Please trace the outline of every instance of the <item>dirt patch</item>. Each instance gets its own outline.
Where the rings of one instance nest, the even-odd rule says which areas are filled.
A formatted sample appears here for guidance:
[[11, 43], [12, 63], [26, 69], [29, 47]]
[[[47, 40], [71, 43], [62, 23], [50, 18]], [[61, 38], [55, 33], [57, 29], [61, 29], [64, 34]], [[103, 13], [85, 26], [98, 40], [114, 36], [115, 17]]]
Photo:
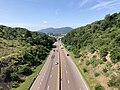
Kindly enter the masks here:
[[[98, 82], [100, 82], [103, 87], [106, 89], [104, 90], [110, 90], [107, 88], [109, 88], [107, 84], [109, 80], [106, 76], [102, 75], [101, 75], [96, 78]], [[101, 82], [102, 82], [103, 83], [101, 83]]]

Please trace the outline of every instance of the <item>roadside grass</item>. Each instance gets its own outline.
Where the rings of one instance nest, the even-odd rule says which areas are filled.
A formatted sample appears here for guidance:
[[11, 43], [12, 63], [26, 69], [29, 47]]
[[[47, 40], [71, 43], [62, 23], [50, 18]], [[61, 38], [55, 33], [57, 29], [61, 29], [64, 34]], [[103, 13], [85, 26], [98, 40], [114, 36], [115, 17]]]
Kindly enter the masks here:
[[76, 60], [78, 59], [74, 57], [74, 54], [66, 49], [63, 43], [62, 44], [66, 50], [70, 55], [73, 61], [77, 67], [79, 71], [85, 80], [87, 85], [90, 90], [95, 90], [94, 87], [96, 85], [92, 85], [92, 82], [90, 80], [90, 78], [89, 78], [87, 73], [84, 73], [82, 66], [80, 65], [78, 60]]
[[0, 86], [0, 89], [2, 89], [2, 86]]
[[34, 79], [35, 78], [36, 78], [39, 73], [44, 65], [46, 61], [45, 59], [40, 66], [39, 64], [38, 68], [37, 66], [36, 69], [35, 68], [34, 73], [27, 77], [26, 76], [25, 82], [21, 83], [19, 87], [17, 88], [12, 88], [12, 90], [28, 90]]

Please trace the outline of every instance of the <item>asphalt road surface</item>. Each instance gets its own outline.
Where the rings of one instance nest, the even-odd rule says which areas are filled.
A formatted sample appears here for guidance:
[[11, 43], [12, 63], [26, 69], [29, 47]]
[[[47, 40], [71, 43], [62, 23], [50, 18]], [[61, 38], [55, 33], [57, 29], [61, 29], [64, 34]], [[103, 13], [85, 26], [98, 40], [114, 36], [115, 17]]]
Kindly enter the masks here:
[[68, 57], [67, 54], [68, 54], [65, 49], [60, 49], [60, 53], [61, 67], [61, 75], [62, 73], [61, 78], [62, 78], [61, 85], [61, 90], [89, 90], [89, 89], [80, 73], [77, 68], [76, 65], [75, 65], [69, 55]]
[[54, 49], [51, 51], [49, 56], [41, 71], [33, 84], [30, 89], [31, 90], [58, 90], [58, 79], [59, 81], [58, 76], [58, 64], [55, 62], [58, 62], [58, 51], [56, 47], [55, 49]]
[[[61, 90], [89, 90], [89, 89], [86, 84], [84, 80], [78, 70], [76, 66], [73, 62], [71, 58], [69, 57], [71, 56], [67, 56], [67, 53], [65, 49], [61, 47], [59, 42], [54, 43], [58, 46], [51, 51], [49, 56], [46, 62], [38, 76], [30, 89], [31, 90], [59, 90], [59, 86], [61, 86]], [[59, 85], [59, 80], [61, 81], [61, 85]], [[59, 79], [59, 78], [60, 74], [61, 76], [61, 79]], [[61, 67], [61, 74], [60, 73], [60, 69]], [[59, 61], [60, 59], [60, 63]], [[58, 61], [58, 65], [57, 63]], [[60, 67], [59, 66], [60, 64]]]

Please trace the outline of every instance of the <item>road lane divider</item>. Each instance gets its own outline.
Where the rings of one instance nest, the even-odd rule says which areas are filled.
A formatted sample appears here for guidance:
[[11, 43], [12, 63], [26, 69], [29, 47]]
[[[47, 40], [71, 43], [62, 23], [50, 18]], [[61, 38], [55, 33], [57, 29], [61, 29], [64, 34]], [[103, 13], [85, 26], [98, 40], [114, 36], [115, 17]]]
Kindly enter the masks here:
[[66, 73], [67, 75], [67, 70]]
[[59, 67], [58, 71], [59, 69], [58, 74], [59, 72], [58, 78], [59, 76], [58, 80], [59, 78], [58, 86], [58, 90], [61, 90], [61, 63], [60, 52], [60, 48], [58, 46], [58, 56], [59, 64], [58, 69]]
[[40, 88], [39, 86], [38, 89]]
[[48, 84], [47, 90], [49, 90], [49, 86]]
[[52, 78], [52, 75], [49, 77]]
[[69, 85], [69, 81], [68, 79], [68, 83]]

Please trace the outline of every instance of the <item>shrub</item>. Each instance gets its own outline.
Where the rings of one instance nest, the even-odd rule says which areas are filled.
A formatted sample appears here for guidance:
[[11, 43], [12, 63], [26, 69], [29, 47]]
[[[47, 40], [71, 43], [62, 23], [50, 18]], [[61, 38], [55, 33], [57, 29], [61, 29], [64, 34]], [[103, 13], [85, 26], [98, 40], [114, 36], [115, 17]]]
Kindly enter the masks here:
[[80, 57], [80, 54], [78, 54], [73, 57], [78, 58]]
[[98, 73], [93, 74], [95, 75], [95, 77], [99, 76], [101, 74]]
[[84, 70], [82, 71], [87, 72], [87, 69], [85, 68], [82, 69]]
[[120, 61], [120, 48], [116, 47], [114, 48], [110, 51], [111, 62], [112, 61], [114, 63], [116, 63]]
[[91, 63], [93, 67], [96, 67], [98, 64], [99, 63], [98, 60], [97, 61], [95, 56], [89, 61], [90, 65]]
[[90, 61], [86, 61], [86, 62], [87, 67], [90, 63]]
[[117, 88], [120, 90], [120, 75], [116, 76], [112, 76], [110, 81], [109, 79], [108, 86], [112, 87], [116, 87]]
[[95, 89], [96, 90], [105, 90], [104, 87], [99, 84], [96, 84]]
[[19, 87], [19, 83], [17, 82], [12, 82], [12, 87], [15, 88]]
[[100, 51], [100, 55], [101, 57], [105, 57], [108, 53], [107, 48], [105, 47], [101, 47]]
[[108, 71], [107, 68], [104, 68], [103, 71], [105, 73]]
[[33, 73], [32, 69], [31, 68], [27, 66], [28, 67], [25, 67], [22, 73], [22, 74], [27, 76]]

